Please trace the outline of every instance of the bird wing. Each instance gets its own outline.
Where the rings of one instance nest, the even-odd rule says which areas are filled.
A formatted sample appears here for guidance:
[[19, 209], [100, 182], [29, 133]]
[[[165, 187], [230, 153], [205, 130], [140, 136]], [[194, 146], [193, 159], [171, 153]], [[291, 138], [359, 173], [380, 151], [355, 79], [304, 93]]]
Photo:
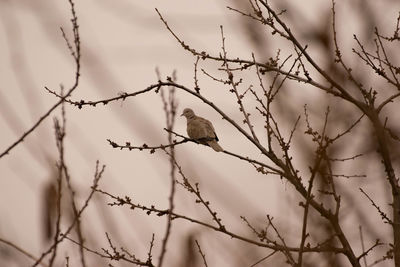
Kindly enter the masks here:
[[207, 138], [215, 138], [216, 142], [217, 141], [219, 140], [215, 132], [215, 130], [211, 122], [208, 120], [201, 117], [198, 117], [199, 121], [200, 121], [204, 128], [205, 136]]

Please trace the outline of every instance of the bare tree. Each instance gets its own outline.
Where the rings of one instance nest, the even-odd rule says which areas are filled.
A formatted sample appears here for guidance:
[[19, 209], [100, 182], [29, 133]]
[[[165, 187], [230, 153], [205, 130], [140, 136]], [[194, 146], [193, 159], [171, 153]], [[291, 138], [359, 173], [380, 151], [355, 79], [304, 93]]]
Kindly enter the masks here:
[[[338, 18], [337, 4], [332, 1], [326, 20], [317, 30], [307, 32], [291, 24], [298, 20], [288, 7], [275, 6], [264, 0], [253, 0], [227, 8], [243, 20], [259, 53], [249, 53], [248, 58], [231, 55], [224, 27], [220, 25], [221, 51], [216, 54], [189, 44], [169, 23], [160, 10], [155, 10], [169, 33], [184, 50], [194, 57], [193, 84], [178, 83], [175, 73], [164, 78], [157, 72], [159, 79], [142, 90], [121, 93], [113, 97], [96, 100], [74, 100], [70, 94], [79, 86], [81, 53], [78, 20], [73, 1], [69, 0], [72, 13], [73, 42], [62, 32], [76, 67], [74, 84], [64, 93], [46, 87], [47, 92], [55, 96], [58, 101], [32, 127], [0, 154], [0, 158], [8, 154], [39, 126], [58, 106], [62, 106], [62, 121], [55, 119], [54, 124], [58, 154], [56, 182], [48, 195], [55, 199], [56, 205], [49, 205], [54, 218], [51, 244], [38, 259], [4, 239], [0, 241], [20, 251], [35, 261], [34, 265], [43, 264], [47, 255], [51, 255], [47, 265], [54, 266], [60, 244], [67, 240], [77, 248], [81, 266], [89, 266], [94, 259], [126, 265], [149, 266], [167, 266], [168, 256], [175, 244], [171, 238], [173, 231], [179, 233], [178, 220], [199, 229], [213, 230], [211, 235], [230, 239], [230, 260], [240, 266], [259, 266], [270, 263], [297, 266], [314, 266], [320, 263], [326, 266], [400, 266], [400, 190], [396, 166], [399, 162], [396, 115], [400, 86], [399, 80], [400, 70], [396, 49], [399, 41], [400, 16], [394, 21], [391, 32], [373, 25], [376, 21], [371, 17], [365, 28], [366, 36], [373, 36], [372, 42], [353, 34], [353, 49], [342, 48], [345, 22]], [[124, 196], [99, 187], [98, 182], [104, 171], [97, 162], [93, 185], [89, 195], [80, 207], [77, 203], [75, 192], [64, 156], [64, 137], [66, 133], [65, 104], [81, 109], [140, 97], [152, 92], [159, 94], [161, 98], [166, 124], [158, 130], [167, 136], [168, 143], [139, 145], [131, 141], [121, 143], [109, 138], [107, 143], [114, 149], [162, 155], [169, 161], [170, 189], [166, 207], [138, 202], [130, 195]], [[267, 214], [255, 214], [261, 221], [234, 213], [234, 217], [245, 226], [247, 233], [236, 229], [209, 200], [202, 184], [195, 179], [180, 159], [177, 147], [195, 143], [196, 148], [207, 144], [201, 140], [192, 139], [174, 129], [178, 108], [177, 92], [182, 92], [199, 101], [213, 110], [214, 118], [222, 118], [250, 150], [258, 153], [238, 153], [225, 146], [221, 154], [247, 166], [267, 179], [277, 179], [288, 188], [289, 206], [299, 217], [293, 222]], [[166, 226], [163, 236], [149, 234], [147, 255], [141, 257], [133, 248], [116, 245], [119, 241], [106, 232], [108, 248], [95, 249], [86, 239], [81, 220], [81, 215], [94, 194], [104, 197], [113, 208], [129, 207], [130, 211], [165, 218]], [[185, 234], [186, 251], [181, 256], [181, 266], [214, 266], [209, 259], [212, 247], [200, 239], [199, 231]], [[176, 208], [176, 194], [182, 188], [206, 212], [208, 219], [199, 218]], [[200, 82], [208, 78], [230, 98], [229, 110], [210, 97]], [[71, 219], [66, 230], [61, 230], [60, 223], [64, 211], [60, 208], [63, 194], [70, 195]], [[366, 179], [374, 179], [390, 197], [389, 208], [382, 204], [385, 198], [372, 194]], [[235, 239], [254, 252], [242, 262], [234, 255]], [[272, 53], [262, 48], [273, 41], [283, 46]], [[322, 61], [314, 44], [318, 44], [326, 56]], [[379, 230], [388, 226], [393, 234]], [[298, 99], [302, 94], [314, 100]], [[261, 35], [266, 33], [270, 36], [266, 41]], [[69, 266], [69, 257], [64, 263]], [[76, 236], [71, 233], [75, 228]]]

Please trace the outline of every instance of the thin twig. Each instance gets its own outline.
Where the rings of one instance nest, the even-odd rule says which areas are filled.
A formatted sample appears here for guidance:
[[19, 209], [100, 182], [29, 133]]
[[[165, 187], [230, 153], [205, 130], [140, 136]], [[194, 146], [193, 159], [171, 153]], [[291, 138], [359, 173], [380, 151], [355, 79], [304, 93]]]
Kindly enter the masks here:
[[393, 224], [392, 220], [388, 218], [388, 217], [380, 208], [371, 198], [362, 188], [359, 188], [359, 189], [368, 199], [371, 202], [372, 206], [376, 208], [378, 212], [381, 216], [381, 218], [384, 222], [385, 223]]
[[[210, 224], [184, 215], [173, 212], [171, 217], [174, 219], [180, 219], [188, 221], [230, 236], [232, 238], [240, 240], [245, 242], [251, 244], [261, 247], [269, 248], [274, 250], [283, 251], [289, 251], [298, 252], [300, 248], [284, 246], [276, 244], [267, 244], [262, 242], [258, 242], [248, 238], [227, 230], [228, 229], [215, 226]], [[149, 207], [139, 204], [132, 203], [131, 198], [127, 196], [123, 198], [115, 196], [108, 192], [96, 188], [96, 191], [109, 197], [115, 201], [107, 205], [114, 206], [121, 206], [125, 205], [129, 206], [131, 210], [138, 209], [143, 210], [147, 215], [154, 214], [158, 216], [163, 216], [168, 215], [169, 211], [168, 209], [159, 209], [154, 206]], [[328, 252], [343, 253], [346, 251], [344, 249], [337, 247], [324, 247], [318, 246], [316, 247], [305, 247], [303, 252]]]
[[276, 253], [278, 251], [272, 251], [271, 253], [264, 257], [259, 260], [253, 264], [248, 267], [253, 267], [264, 261]]
[[74, 4], [72, 0], [68, 0], [70, 4], [71, 8], [72, 18], [71, 23], [72, 21], [72, 29], [74, 33], [74, 37], [75, 51], [76, 54], [72, 55], [74, 57], [76, 69], [75, 70], [75, 79], [74, 83], [64, 96], [60, 98], [60, 100], [53, 105], [47, 112], [42, 115], [34, 125], [30, 128], [19, 138], [11, 145], [7, 148], [0, 154], [0, 158], [8, 154], [14, 148], [19, 144], [39, 126], [56, 108], [66, 100], [79, 85], [80, 69], [81, 65], [80, 64], [81, 57], [80, 46], [79, 27], [77, 21], [77, 16], [75, 12]]
[[[71, 238], [64, 234], [61, 234], [61, 236], [85, 250], [102, 258], [104, 258], [116, 261], [120, 261], [120, 260], [140, 266], [144, 266], [153, 267], [155, 266], [150, 262], [152, 261], [142, 261], [135, 258], [134, 255], [129, 255], [129, 256], [134, 258], [135, 259], [130, 259], [126, 257], [124, 253], [119, 253], [115, 247], [111, 244], [113, 251], [111, 254], [108, 250], [104, 249], [103, 250], [104, 254], [100, 252], [90, 248]], [[125, 250], [124, 252], [128, 254]], [[109, 241], [110, 243], [110, 239], [108, 239]], [[120, 249], [123, 250], [123, 248]]]
[[[359, 226], [360, 242], [361, 242], [362, 252], [364, 255], [365, 251], [365, 247], [363, 235], [362, 228], [360, 224]], [[368, 266], [367, 263], [366, 257], [363, 257], [364, 266], [366, 267]]]
[[199, 253], [201, 256], [203, 260], [204, 266], [207, 267], [208, 267], [208, 265], [205, 257], [207, 256], [203, 253], [203, 252], [199, 243], [196, 239], [195, 242], [198, 248]]

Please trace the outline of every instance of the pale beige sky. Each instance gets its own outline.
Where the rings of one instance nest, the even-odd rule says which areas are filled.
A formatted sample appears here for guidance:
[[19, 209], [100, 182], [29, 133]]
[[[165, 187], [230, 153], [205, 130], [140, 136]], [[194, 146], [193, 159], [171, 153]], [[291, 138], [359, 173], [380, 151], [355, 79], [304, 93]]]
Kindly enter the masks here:
[[[201, 51], [218, 54], [221, 48], [221, 38], [219, 26], [223, 24], [228, 55], [251, 58], [252, 47], [239, 22], [238, 15], [225, 9], [232, 1], [192, 0], [155, 1], [75, 1], [79, 21], [82, 47], [82, 77], [79, 87], [71, 97], [75, 100], [96, 100], [115, 96], [119, 93], [137, 91], [157, 82], [155, 71], [156, 66], [164, 78], [176, 70], [179, 83], [193, 86], [194, 57], [182, 49], [165, 28], [154, 9], [158, 8], [170, 25], [188, 44]], [[66, 105], [67, 122], [66, 157], [80, 201], [85, 198], [92, 180], [96, 159], [107, 166], [100, 186], [116, 194], [133, 196], [135, 200], [148, 205], [157, 204], [166, 209], [169, 190], [168, 163], [166, 156], [159, 152], [154, 155], [144, 152], [114, 150], [107, 144], [106, 138], [123, 143], [129, 140], [133, 145], [166, 143], [164, 115], [159, 95], [151, 93], [104, 106], [77, 108]], [[0, 109], [1, 152], [13, 142], [58, 100], [44, 90], [44, 85], [57, 91], [61, 83], [68, 89], [74, 79], [74, 65], [60, 32], [60, 25], [70, 34], [70, 13], [67, 1], [4, 1], [0, 3]], [[292, 188], [278, 178], [261, 176], [251, 166], [202, 146], [189, 143], [177, 148], [177, 158], [187, 174], [200, 183], [204, 193], [225, 220], [237, 228], [242, 224], [238, 216], [243, 215], [253, 219], [266, 213], [285, 217], [285, 228], [295, 227], [288, 218], [296, 216], [289, 208], [282, 214], [286, 200], [282, 202], [282, 194], [291, 196]], [[59, 108], [40, 127], [7, 156], [0, 159], [0, 236], [12, 241], [38, 256], [43, 249], [40, 224], [41, 212], [40, 208], [43, 186], [52, 176], [51, 168], [57, 156], [52, 117], [61, 115]], [[244, 138], [203, 103], [182, 92], [177, 92], [179, 114], [186, 107], [190, 107], [199, 115], [211, 120], [225, 149], [260, 159], [257, 149], [248, 146]], [[128, 227], [135, 223], [135, 229], [115, 230], [115, 235], [122, 236], [122, 242], [130, 243], [132, 235], [138, 239], [133, 242], [136, 250], [145, 254], [152, 231], [161, 239], [165, 224], [164, 219], [151, 218], [139, 213], [133, 214], [105, 209], [123, 226]], [[203, 75], [199, 80], [205, 96], [211, 99], [232, 117], [240, 121], [241, 116], [224, 88]], [[320, 11], [329, 1], [304, 1], [301, 5], [295, 1], [286, 1], [298, 6], [288, 15], [299, 12], [310, 22], [317, 22], [322, 19]], [[176, 208], [207, 220], [208, 216], [194, 203], [193, 198], [179, 188]], [[86, 226], [91, 234], [99, 234], [98, 240], [105, 242], [105, 238], [94, 229], [107, 229], [93, 204], [84, 219], [94, 227]], [[385, 15], [379, 23], [392, 25], [398, 10], [384, 10]], [[186, 121], [180, 117], [176, 121], [176, 131], [185, 135]], [[224, 259], [209, 255], [215, 266], [223, 266]], [[218, 64], [201, 63], [201, 67], [212, 69], [215, 74]], [[357, 28], [349, 19], [348, 28]], [[273, 48], [279, 47], [280, 43], [272, 43]], [[300, 99], [312, 97], [299, 94]], [[339, 6], [344, 15], [348, 10]], [[254, 82], [256, 77], [244, 77]], [[385, 6], [377, 4], [376, 11]]]

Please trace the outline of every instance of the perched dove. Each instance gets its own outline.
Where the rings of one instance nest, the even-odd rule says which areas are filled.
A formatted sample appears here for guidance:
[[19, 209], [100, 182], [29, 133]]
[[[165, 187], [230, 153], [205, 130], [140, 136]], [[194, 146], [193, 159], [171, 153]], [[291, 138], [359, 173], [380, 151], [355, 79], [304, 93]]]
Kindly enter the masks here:
[[208, 145], [218, 152], [223, 151], [223, 148], [216, 142], [219, 140], [215, 132], [215, 130], [211, 122], [201, 117], [195, 115], [192, 109], [188, 108], [185, 108], [181, 116], [185, 116], [187, 120], [187, 133], [189, 137], [198, 141], [202, 144]]

